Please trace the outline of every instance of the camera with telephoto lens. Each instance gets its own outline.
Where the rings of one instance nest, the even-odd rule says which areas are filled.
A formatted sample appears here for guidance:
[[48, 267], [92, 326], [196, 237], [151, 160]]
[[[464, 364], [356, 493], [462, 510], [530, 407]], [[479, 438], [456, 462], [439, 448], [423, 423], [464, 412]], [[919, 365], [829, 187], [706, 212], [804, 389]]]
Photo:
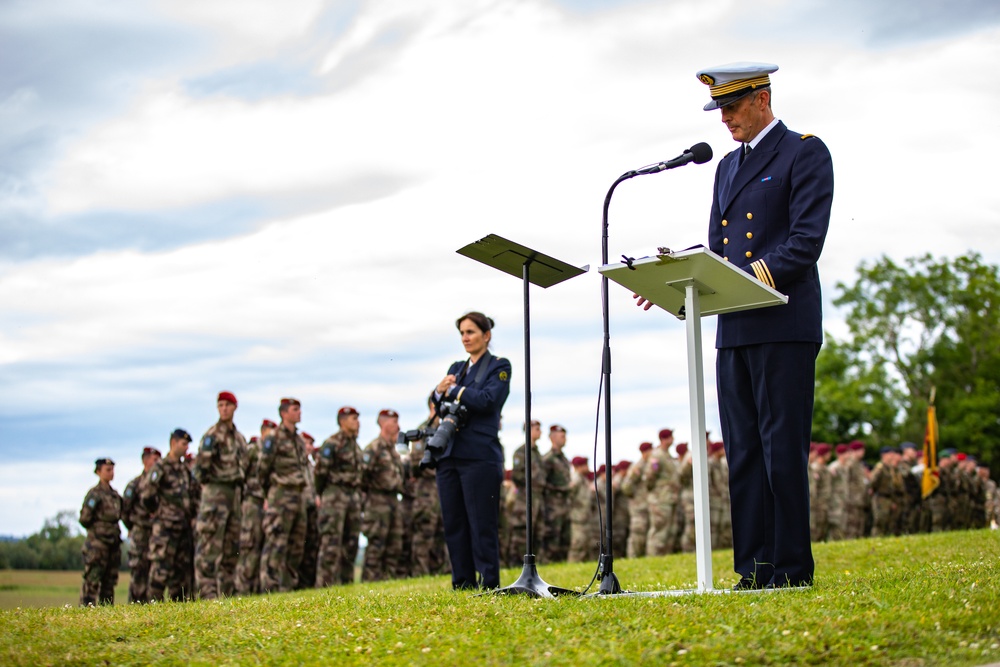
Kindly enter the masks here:
[[425, 449], [423, 457], [419, 464], [421, 469], [436, 469], [438, 456], [443, 453], [454, 437], [455, 433], [467, 423], [468, 415], [468, 408], [454, 401], [441, 402], [439, 413], [441, 419], [438, 427], [425, 442]]

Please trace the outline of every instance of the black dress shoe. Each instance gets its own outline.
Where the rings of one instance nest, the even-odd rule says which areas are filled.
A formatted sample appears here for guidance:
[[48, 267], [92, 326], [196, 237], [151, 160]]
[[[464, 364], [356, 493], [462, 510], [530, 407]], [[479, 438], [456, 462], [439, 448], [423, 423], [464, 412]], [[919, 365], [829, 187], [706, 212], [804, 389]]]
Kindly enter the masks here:
[[757, 590], [761, 590], [764, 586], [752, 578], [744, 577], [732, 587], [732, 591]]

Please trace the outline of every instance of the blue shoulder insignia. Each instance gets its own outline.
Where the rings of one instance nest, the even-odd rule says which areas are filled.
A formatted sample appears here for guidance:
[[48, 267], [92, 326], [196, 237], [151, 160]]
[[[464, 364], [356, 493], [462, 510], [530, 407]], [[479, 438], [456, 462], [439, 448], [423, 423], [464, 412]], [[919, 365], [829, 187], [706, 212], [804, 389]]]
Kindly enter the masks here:
[[214, 440], [213, 436], [207, 435], [203, 438], [202, 445], [202, 449], [205, 451], [211, 451]]
[[273, 448], [273, 438], [269, 437], [264, 440], [262, 447], [263, 451], [270, 453]]

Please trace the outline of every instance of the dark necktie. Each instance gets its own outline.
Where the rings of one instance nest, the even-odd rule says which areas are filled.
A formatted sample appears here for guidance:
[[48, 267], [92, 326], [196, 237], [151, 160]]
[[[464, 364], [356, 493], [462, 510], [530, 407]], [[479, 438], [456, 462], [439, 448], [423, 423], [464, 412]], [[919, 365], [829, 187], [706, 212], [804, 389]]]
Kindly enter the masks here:
[[743, 144], [743, 150], [740, 156], [739, 163], [741, 166], [747, 156], [748, 156], [752, 149], [749, 144]]

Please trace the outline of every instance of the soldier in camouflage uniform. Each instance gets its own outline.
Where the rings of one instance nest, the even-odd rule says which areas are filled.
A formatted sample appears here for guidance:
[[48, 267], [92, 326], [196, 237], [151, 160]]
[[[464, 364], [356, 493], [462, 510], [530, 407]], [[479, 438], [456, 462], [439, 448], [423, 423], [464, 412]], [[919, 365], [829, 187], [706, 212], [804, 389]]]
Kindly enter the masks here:
[[627, 554], [628, 532], [630, 522], [627, 499], [622, 490], [622, 485], [628, 470], [631, 465], [631, 461], [623, 460], [614, 465], [612, 469], [612, 484], [613, 496], [612, 511], [613, 539], [612, 550], [615, 558], [625, 558]]
[[563, 452], [566, 441], [566, 429], [560, 425], [554, 423], [550, 428], [549, 438], [551, 443], [551, 448], [542, 458], [542, 464], [545, 474], [544, 494], [542, 500], [544, 527], [541, 551], [545, 562], [552, 563], [566, 561], [571, 537], [571, 527], [569, 519], [572, 466]]
[[272, 435], [278, 424], [268, 419], [263, 419], [260, 430], [260, 438], [252, 437], [247, 447], [247, 465], [244, 475], [244, 484], [243, 501], [241, 507], [241, 520], [239, 554], [236, 576], [236, 589], [239, 594], [246, 595], [259, 593], [259, 573], [260, 557], [263, 544], [263, 531], [262, 527], [265, 497], [259, 479], [259, 459], [261, 442]]
[[810, 523], [811, 542], [816, 543], [826, 541], [828, 537], [830, 506], [832, 502], [832, 494], [833, 480], [827, 464], [831, 449], [829, 445], [823, 443], [819, 443], [810, 449], [808, 469], [809, 473]]
[[184, 458], [192, 437], [183, 429], [177, 429], [170, 435], [170, 448], [166, 456], [155, 464], [146, 478], [140, 485], [140, 501], [148, 511], [153, 512], [152, 528], [149, 544], [150, 565], [148, 591], [150, 601], [163, 601], [167, 594], [171, 600], [179, 601], [193, 599], [194, 593], [190, 574], [193, 565], [190, 550], [193, 545], [193, 525], [197, 512], [200, 495], [196, 489], [195, 480]]
[[354, 581], [354, 564], [358, 549], [358, 539], [361, 528], [361, 500], [360, 496], [362, 452], [357, 443], [359, 428], [359, 412], [352, 407], [344, 406], [338, 412], [338, 432], [325, 440], [320, 448], [314, 475], [315, 487], [320, 499], [318, 518], [320, 541], [317, 574], [317, 588], [341, 584], [348, 584]]
[[218, 422], [208, 429], [201, 439], [198, 453], [195, 460], [194, 473], [201, 486], [201, 497], [196, 529], [195, 568], [196, 585], [202, 599], [215, 599], [221, 596], [231, 596], [235, 590], [235, 578], [239, 546], [241, 508], [248, 444], [233, 422], [233, 417], [238, 404], [234, 394], [223, 390], [217, 397]]
[[315, 588], [317, 576], [319, 542], [318, 523], [318, 495], [315, 490], [314, 479], [314, 460], [317, 454], [314, 438], [306, 432], [302, 432], [301, 436], [305, 444], [305, 457], [307, 469], [305, 494], [306, 530], [303, 546], [303, 550], [299, 570], [297, 589]]
[[837, 444], [834, 450], [838, 458], [827, 465], [830, 476], [831, 489], [828, 511], [828, 517], [827, 540], [832, 541], [837, 541], [845, 539], [846, 535], [845, 529], [846, 523], [848, 490], [847, 485], [848, 474], [847, 467], [847, 460], [850, 456], [848, 444]]
[[961, 465], [968, 481], [968, 512], [966, 522], [967, 528], [974, 529], [984, 528], [985, 515], [985, 487], [977, 472], [977, 462], [973, 456], [967, 455], [966, 459]]
[[629, 467], [622, 482], [622, 493], [628, 499], [629, 521], [628, 539], [626, 549], [627, 558], [637, 558], [647, 556], [647, 535], [649, 531], [649, 498], [643, 480], [653, 446], [648, 441], [639, 445], [640, 459]]
[[114, 478], [114, 461], [108, 457], [95, 460], [95, 473], [99, 478], [99, 483], [87, 492], [81, 509], [79, 522], [88, 531], [83, 547], [84, 571], [80, 599], [80, 606], [113, 605], [121, 558], [121, 537], [119, 525], [122, 509], [122, 497], [109, 485]]
[[398, 569], [398, 562], [402, 552], [402, 519], [398, 494], [402, 493], [404, 474], [402, 462], [395, 445], [399, 430], [398, 415], [394, 410], [382, 409], [377, 417], [380, 435], [365, 447], [362, 457], [362, 488], [364, 495], [362, 518], [362, 531], [368, 540], [362, 574], [362, 581], [377, 581], [392, 578]]
[[984, 513], [985, 527], [989, 528], [995, 523], [1000, 524], [1000, 496], [996, 482], [990, 478], [990, 472], [988, 467], [984, 465], [979, 465], [976, 472], [982, 481], [984, 488]]
[[871, 504], [868, 492], [868, 479], [866, 470], [862, 462], [865, 449], [864, 443], [856, 440], [848, 444], [850, 455], [845, 458], [846, 466], [846, 489], [847, 493], [845, 509], [844, 534], [846, 539], [857, 539], [867, 535], [865, 528]]
[[678, 519], [677, 528], [677, 539], [675, 543], [678, 550], [685, 553], [691, 553], [695, 551], [696, 541], [696, 528], [694, 522], [693, 456], [686, 443], [681, 443], [676, 447], [679, 458], [678, 472], [680, 488], [679, 505], [675, 515]]
[[938, 475], [939, 482], [938, 486], [926, 500], [931, 514], [931, 532], [939, 532], [951, 529], [951, 496], [956, 492], [957, 488], [955, 481], [955, 465], [956, 461], [954, 457], [956, 453], [955, 449], [946, 448], [940, 452]]
[[[523, 563], [523, 557], [527, 552], [527, 535], [526, 522], [527, 518], [526, 465], [526, 446], [522, 445], [516, 449], [513, 455], [512, 472], [512, 479], [514, 486], [513, 502], [509, 514], [510, 540], [508, 548], [508, 561], [512, 564]], [[531, 452], [532, 502], [531, 512], [533, 549], [540, 550], [538, 537], [543, 534], [544, 528], [541, 524], [543, 499], [546, 479], [544, 464], [537, 442], [541, 435], [541, 426], [539, 421], [532, 419], [530, 431]]]
[[[412, 576], [423, 576], [442, 573], [450, 567], [445, 547], [442, 517], [436, 482], [436, 473], [433, 467], [421, 468], [420, 463], [423, 458], [425, 447], [424, 439], [412, 441], [410, 452], [410, 469], [413, 498], [412, 510], [411, 571]], [[429, 400], [430, 417], [419, 427], [421, 431], [435, 429], [438, 424], [433, 400]]]
[[898, 519], [902, 509], [902, 501], [905, 494], [905, 487], [897, 467], [900, 456], [896, 447], [881, 447], [880, 454], [881, 459], [872, 472], [869, 486], [872, 502], [873, 526], [872, 537], [894, 535], [894, 529], [898, 524]]
[[279, 405], [280, 424], [273, 435], [263, 441], [259, 459], [259, 478], [266, 497], [266, 506], [263, 524], [264, 543], [261, 555], [260, 586], [262, 593], [290, 591], [296, 589], [306, 530], [305, 493], [308, 470], [305, 459], [305, 444], [298, 432], [296, 426], [301, 419], [301, 403], [295, 398], [282, 398]]
[[712, 442], [709, 446], [708, 466], [711, 537], [713, 549], [732, 548], [732, 525], [729, 486], [729, 470], [723, 442]]
[[129, 594], [129, 602], [141, 603], [148, 602], [148, 576], [149, 570], [148, 547], [152, 524], [152, 514], [139, 501], [139, 493], [140, 485], [155, 464], [162, 456], [156, 448], [145, 447], [142, 454], [143, 472], [128, 483], [122, 496], [122, 520], [129, 532], [130, 546], [128, 556], [130, 573]]
[[[671, 432], [660, 439], [660, 445], [652, 450], [646, 465], [641, 484], [646, 491], [649, 515], [649, 528], [646, 540], [646, 554], [652, 556], [659, 556], [673, 552], [677, 536], [677, 514], [681, 509], [679, 505], [680, 491], [679, 465], [671, 456], [669, 450], [673, 440]], [[663, 434], [670, 429], [664, 429]]]
[[898, 469], [905, 487], [904, 504], [901, 519], [901, 533], [906, 534], [916, 534], [921, 532], [921, 527], [923, 510], [921, 477], [914, 473], [918, 468], [920, 453], [914, 443], [904, 442], [900, 445], [902, 457], [898, 465]]
[[571, 488], [571, 508], [570, 512], [571, 530], [571, 542], [567, 560], [572, 563], [598, 559], [599, 545], [594, 538], [594, 527], [597, 523], [597, 496], [594, 491], [594, 475], [588, 469], [588, 459], [584, 457], [575, 457], [571, 460], [575, 473]]

